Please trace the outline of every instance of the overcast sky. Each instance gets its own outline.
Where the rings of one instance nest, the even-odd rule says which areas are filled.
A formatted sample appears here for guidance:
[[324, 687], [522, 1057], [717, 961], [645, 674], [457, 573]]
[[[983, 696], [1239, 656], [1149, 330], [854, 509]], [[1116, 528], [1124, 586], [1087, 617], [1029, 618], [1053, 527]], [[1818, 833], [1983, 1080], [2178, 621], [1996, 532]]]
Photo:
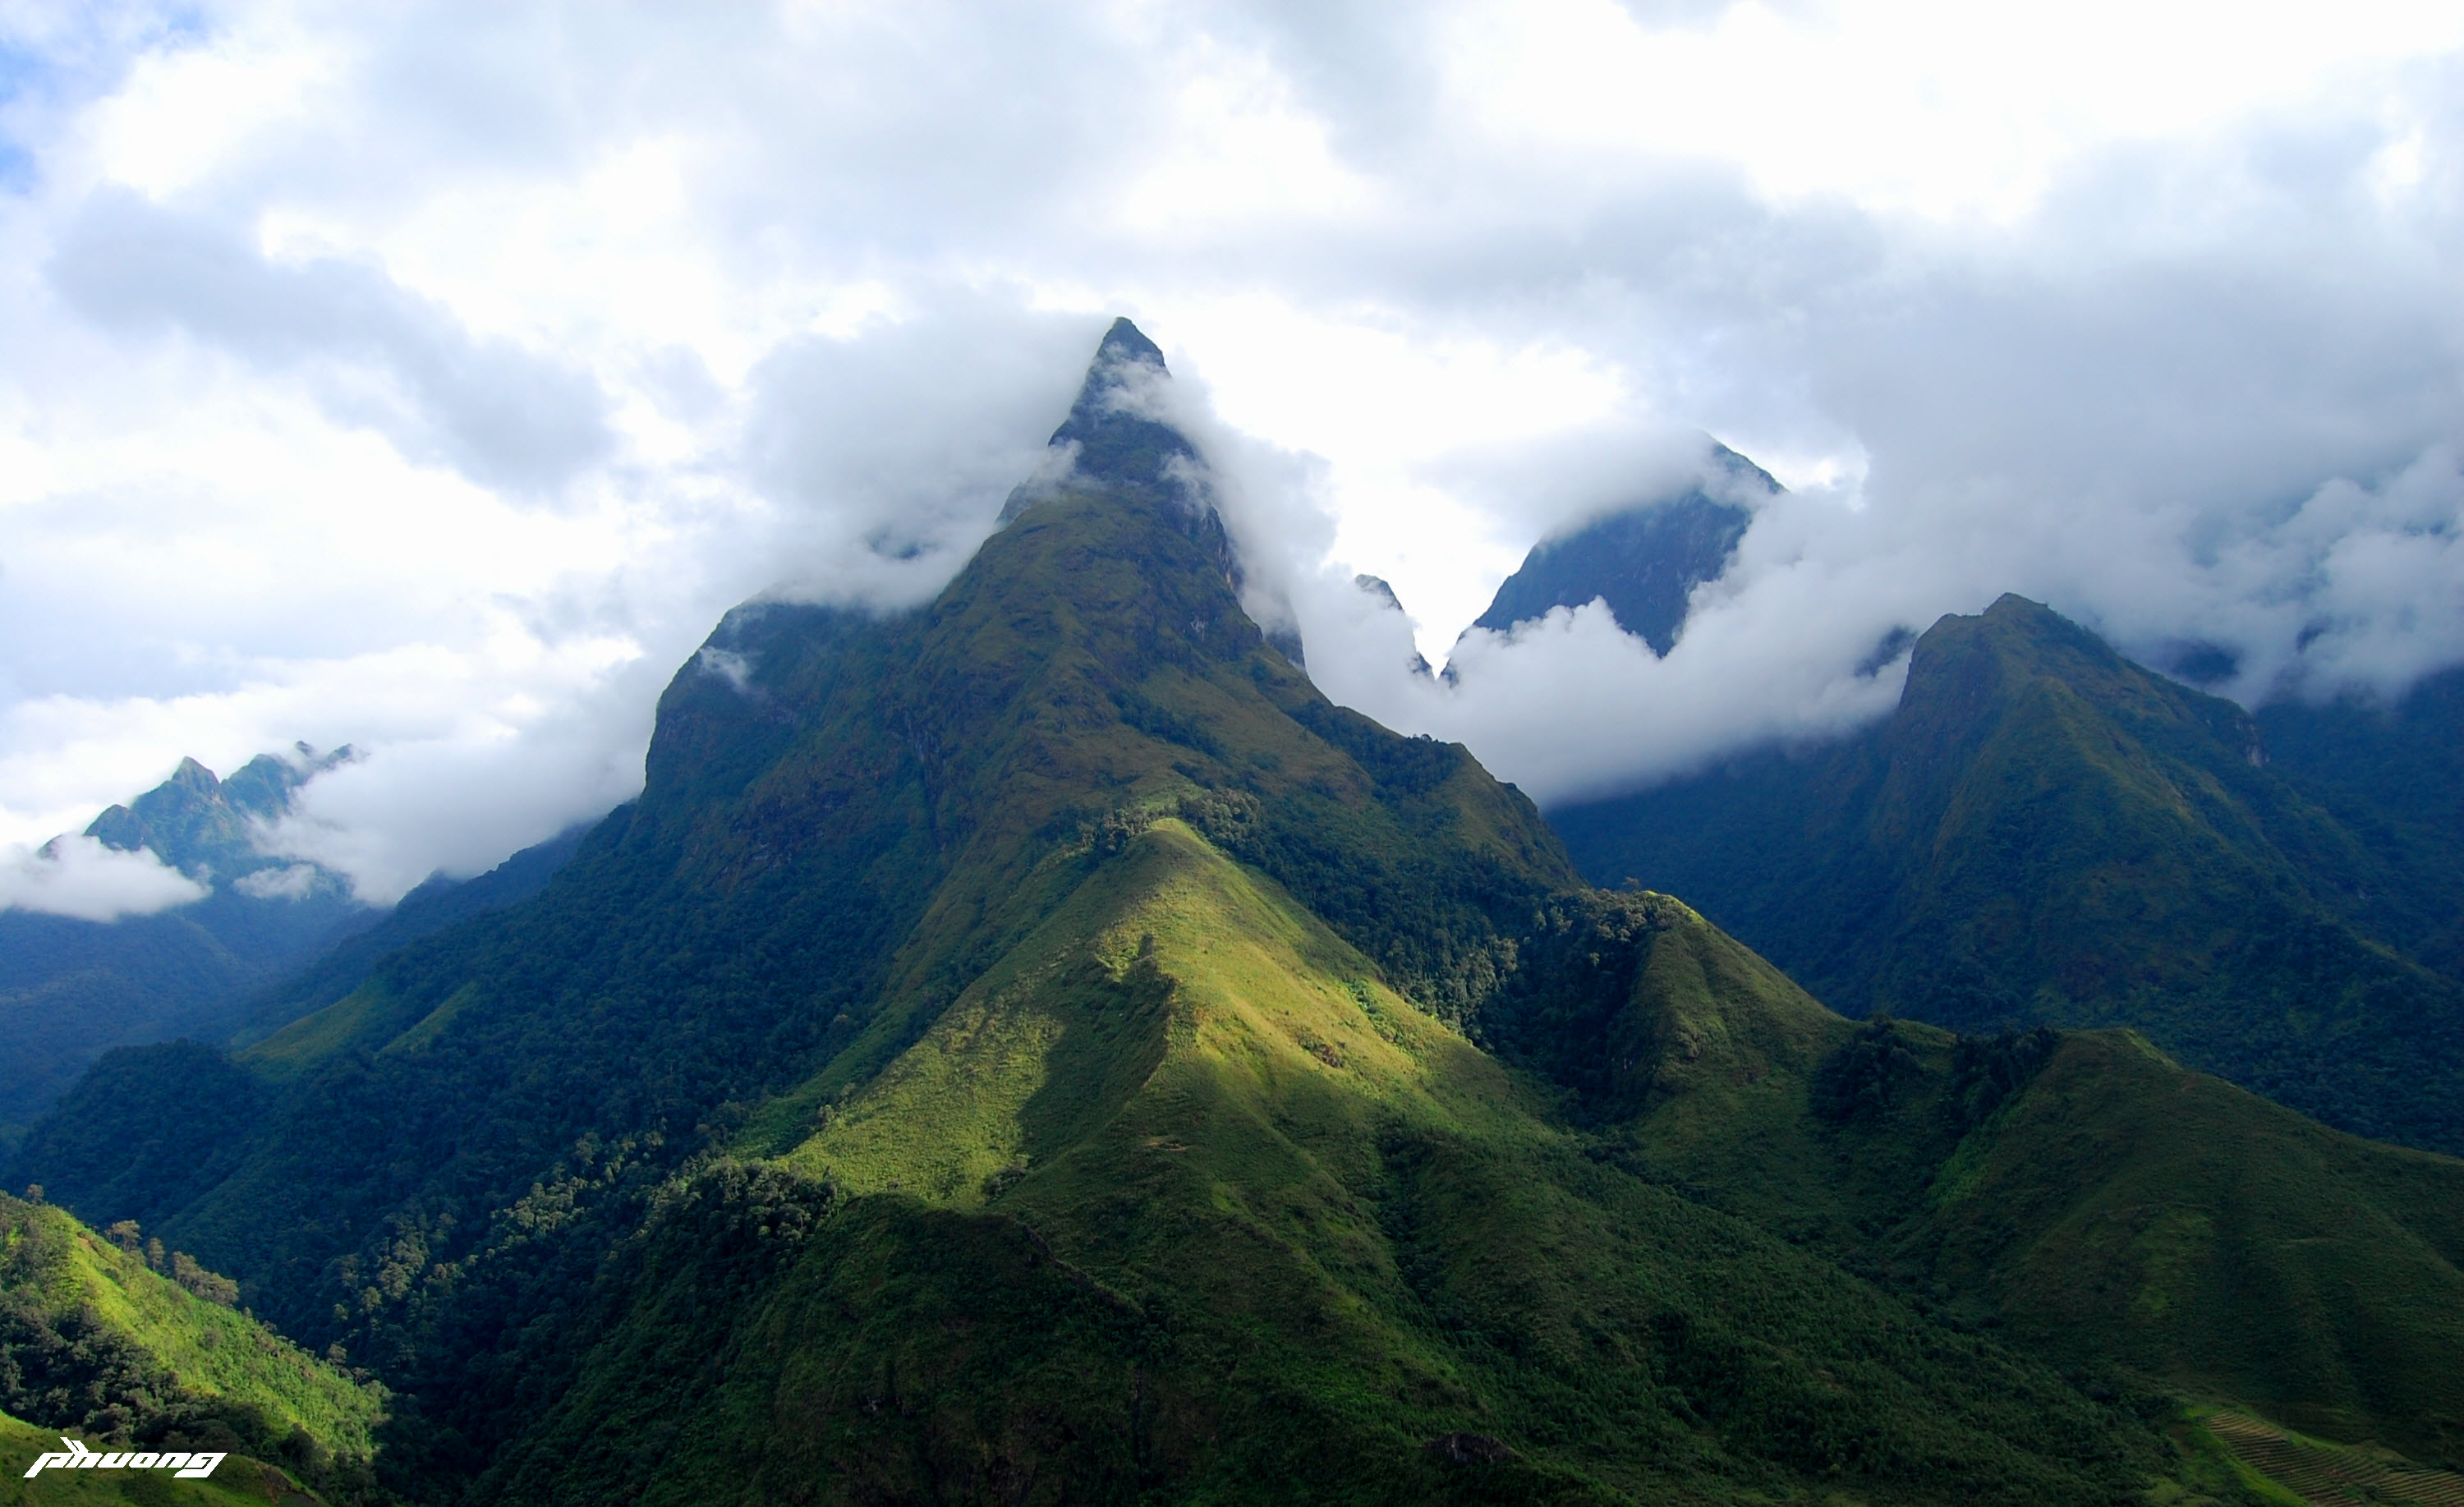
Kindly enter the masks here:
[[[2392, 689], [2463, 656], [2464, 7], [2448, 4], [1749, 4], [1536, 0], [1485, 4], [549, 6], [0, 5], [0, 901], [97, 913], [180, 898], [180, 885], [76, 848], [48, 871], [26, 852], [197, 756], [220, 772], [297, 739], [367, 756], [313, 783], [284, 841], [385, 901], [436, 867], [470, 873], [637, 790], [654, 696], [727, 605], [766, 589], [896, 605], [927, 597], [966, 556], [1059, 418], [1106, 319], [1128, 313], [1165, 348], [1256, 572], [1300, 620], [1322, 686], [1397, 727], [1456, 737], [1545, 801], [1649, 780], [1755, 740], [1821, 735], [1890, 706], [1898, 672], [1856, 673], [1879, 639], [2015, 590], [2049, 601], [2150, 661], [2228, 664], [2237, 698]], [[1409, 674], [1414, 647], [1440, 662], [1535, 539], [1667, 484], [1707, 432], [1786, 483], [1665, 662], [1591, 610], [1461, 646], [1455, 689]], [[1392, 581], [1409, 621], [1349, 584], [1363, 570]]]

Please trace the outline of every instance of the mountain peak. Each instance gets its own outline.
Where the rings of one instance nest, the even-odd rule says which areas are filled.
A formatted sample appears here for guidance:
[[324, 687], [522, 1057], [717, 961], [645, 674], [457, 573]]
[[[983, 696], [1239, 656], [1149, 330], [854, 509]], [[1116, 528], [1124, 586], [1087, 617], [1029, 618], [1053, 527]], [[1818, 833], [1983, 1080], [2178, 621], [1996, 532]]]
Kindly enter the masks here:
[[1095, 363], [1098, 371], [1108, 362], [1133, 361], [1169, 375], [1160, 348], [1125, 316], [1113, 320], [1099, 346]]
[[1171, 380], [1161, 350], [1126, 317], [1116, 318], [1102, 339], [1067, 417], [1050, 437], [1052, 446], [1076, 445], [1076, 471], [1091, 479], [1144, 488], [1159, 484], [1176, 459], [1195, 463], [1196, 450], [1177, 429], [1155, 416], [1163, 384]]
[[[1195, 448], [1175, 426], [1156, 416], [1169, 373], [1161, 350], [1127, 317], [1116, 318], [1102, 339], [1067, 418], [1049, 438], [1052, 448], [1074, 447], [1072, 473], [1095, 485], [1124, 488], [1142, 494], [1177, 493], [1182, 488], [1173, 473], [1176, 466], [1195, 466], [1199, 462]], [[1031, 482], [1013, 492], [1001, 515], [1004, 525], [1051, 489]]]
[[276, 822], [288, 812], [293, 792], [313, 776], [357, 756], [349, 745], [319, 757], [305, 744], [297, 745], [305, 766], [273, 754], [260, 754], [224, 779], [193, 757], [184, 757], [171, 775], [157, 787], [102, 812], [85, 830], [85, 835], [122, 852], [149, 849], [166, 863], [195, 878], [215, 874], [227, 880], [269, 868], [286, 867], [292, 862], [258, 850], [253, 824]]
[[1680, 494], [1650, 497], [1592, 519], [1535, 545], [1473, 626], [1502, 633], [1560, 606], [1575, 608], [1596, 599], [1604, 601], [1621, 630], [1645, 640], [1655, 654], [1664, 656], [1673, 647], [1686, 619], [1692, 589], [1726, 573], [1752, 518], [1751, 511], [1733, 499], [1733, 493], [1775, 495], [1782, 490], [1774, 479], [1745, 457], [1714, 441], [1709, 443], [1705, 482]]

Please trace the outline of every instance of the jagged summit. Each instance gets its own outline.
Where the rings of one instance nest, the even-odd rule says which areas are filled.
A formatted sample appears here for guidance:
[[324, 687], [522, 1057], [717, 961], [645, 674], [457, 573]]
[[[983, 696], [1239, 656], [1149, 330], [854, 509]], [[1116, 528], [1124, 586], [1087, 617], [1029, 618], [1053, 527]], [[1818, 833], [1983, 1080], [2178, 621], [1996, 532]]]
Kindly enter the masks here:
[[[311, 1350], [337, 1346], [397, 1392], [387, 1456], [420, 1502], [905, 1501], [1739, 1503], [1845, 1495], [1879, 1504], [2148, 1501], [2176, 1459], [2131, 1377], [2100, 1382], [2120, 1320], [2087, 1337], [2079, 1381], [1898, 1294], [1887, 1219], [1937, 1216], [1942, 1168], [2046, 1169], [2045, 1147], [2097, 1146], [2075, 1119], [1952, 1164], [1983, 1097], [1947, 1033], [1879, 1038], [1834, 1016], [1674, 899], [1588, 891], [1537, 810], [1458, 746], [1399, 735], [1328, 701], [1246, 616], [1172, 457], [1189, 443], [1141, 400], [1161, 360], [1116, 324], [1060, 438], [1096, 459], [1034, 494], [930, 603], [895, 615], [778, 601], [734, 615], [662, 697], [641, 797], [613, 813], [533, 897], [378, 959], [349, 994], [228, 1057], [185, 1044], [107, 1058], [11, 1170], [98, 1223], [134, 1217], [249, 1285], [252, 1303]], [[2135, 1225], [2097, 1225], [2093, 1293], [2138, 1314], [2191, 1290], [2140, 1258]], [[2454, 1324], [2442, 1319], [2387, 1389], [2452, 1418]], [[2328, 1298], [2299, 1320], [2339, 1364], [2392, 1326]], [[2394, 1314], [2464, 1312], [2426, 1255], [2406, 1255]], [[2005, 1210], [2067, 1211], [2085, 1173], [1959, 1216], [2001, 1240]], [[2279, 1250], [2332, 1216], [2254, 1222], [2230, 1203], [2201, 1220]], [[1922, 1274], [1989, 1321], [1999, 1313], [1954, 1249]], [[2140, 1181], [2098, 1209], [2182, 1208], [2172, 1186]], [[2048, 1059], [2006, 1050], [1983, 1065], [2010, 1091]], [[2180, 1099], [2178, 1074], [2133, 1092], [2151, 1118]], [[2247, 1327], [2185, 1300], [2171, 1310], [2225, 1337]], [[2374, 1248], [2430, 1251], [2404, 1224]]]
[[[1170, 375], [1159, 348], [1125, 317], [1115, 319], [1101, 342], [1068, 415], [1051, 436], [1052, 465], [1013, 491], [998, 520], [1004, 530], [1037, 504], [1070, 493], [1105, 498], [1109, 507], [1126, 505], [1155, 513], [1194, 542], [1238, 597], [1244, 575], [1228, 533], [1208, 493], [1203, 460], [1186, 436], [1171, 424], [1154, 416]], [[1273, 642], [1296, 665], [1301, 661], [1298, 638], [1282, 634]]]
[[1116, 319], [1103, 339], [1067, 420], [1053, 432], [1052, 445], [1077, 444], [1079, 474], [1107, 483], [1151, 487], [1164, 480], [1174, 460], [1196, 465], [1198, 453], [1179, 430], [1148, 415], [1155, 384], [1171, 377], [1160, 349], [1126, 317]]
[[1502, 633], [1560, 606], [1574, 607], [1602, 599], [1623, 631], [1644, 639], [1657, 655], [1669, 652], [1683, 625], [1693, 587], [1725, 574], [1752, 517], [1749, 510], [1731, 499], [1734, 493], [1775, 495], [1782, 490], [1773, 477], [1741, 454], [1712, 441], [1706, 465], [1726, 480], [1717, 491], [1699, 486], [1678, 496], [1645, 499], [1535, 544], [1519, 569], [1501, 585], [1492, 602], [1473, 626]]
[[321, 757], [305, 743], [295, 745], [298, 763], [272, 754], [260, 754], [224, 780], [193, 757], [184, 757], [172, 775], [158, 788], [103, 811], [84, 833], [120, 851], [152, 850], [165, 863], [194, 877], [216, 875], [229, 878], [290, 863], [259, 852], [252, 838], [253, 824], [276, 821], [289, 810], [292, 793], [319, 774], [358, 756], [348, 745]]
[[[1201, 464], [1194, 447], [1176, 427], [1152, 416], [1158, 384], [1171, 379], [1160, 349], [1128, 318], [1116, 318], [1101, 341], [1069, 413], [1049, 438], [1052, 448], [1075, 447], [1070, 477], [1087, 484], [1131, 489], [1142, 496], [1168, 495], [1188, 502], [1189, 486], [1173, 475], [1176, 461], [1190, 469]], [[1015, 490], [1001, 514], [1004, 525], [1053, 490], [1049, 484], [1029, 483]]]
[[1130, 318], [1116, 317], [1100, 343], [1086, 382], [1070, 414], [1074, 421], [1088, 409], [1089, 400], [1118, 386], [1125, 377], [1124, 366], [1142, 366], [1168, 377], [1169, 371], [1160, 347], [1141, 332]]

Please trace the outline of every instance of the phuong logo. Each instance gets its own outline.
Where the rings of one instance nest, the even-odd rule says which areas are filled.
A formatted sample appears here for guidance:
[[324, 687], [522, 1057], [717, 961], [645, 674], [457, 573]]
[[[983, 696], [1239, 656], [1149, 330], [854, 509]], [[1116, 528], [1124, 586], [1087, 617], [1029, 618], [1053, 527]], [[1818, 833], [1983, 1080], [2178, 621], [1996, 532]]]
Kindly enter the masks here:
[[170, 1453], [116, 1452], [102, 1454], [91, 1450], [78, 1441], [61, 1436], [68, 1451], [41, 1453], [24, 1474], [30, 1478], [48, 1469], [169, 1470], [182, 1478], [209, 1476], [225, 1456], [224, 1452]]

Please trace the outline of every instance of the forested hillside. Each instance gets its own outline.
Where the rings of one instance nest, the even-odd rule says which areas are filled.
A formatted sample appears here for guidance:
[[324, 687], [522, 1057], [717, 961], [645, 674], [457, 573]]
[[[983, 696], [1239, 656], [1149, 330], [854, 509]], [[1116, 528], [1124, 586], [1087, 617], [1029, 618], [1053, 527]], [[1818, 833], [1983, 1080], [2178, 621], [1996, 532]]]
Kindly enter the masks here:
[[[1551, 819], [1595, 883], [1633, 883], [1680, 894], [1828, 1002], [1853, 1014], [1888, 1012], [1970, 1033], [2032, 1025], [2130, 1026], [2186, 1062], [2353, 1132], [2444, 1150], [2464, 1149], [2464, 981], [2431, 965], [2456, 902], [2440, 814], [2454, 798], [2431, 737], [2377, 732], [2360, 710], [2278, 712], [2264, 720], [2134, 665], [2044, 606], [2007, 596], [1979, 618], [1946, 617], [1916, 643], [1901, 705], [1882, 724], [1830, 746], [1764, 751], [1630, 797], [1560, 808]], [[2372, 737], [2422, 775], [2409, 806], [2360, 792], [2405, 785], [2327, 751]], [[2272, 754], [2268, 727], [2284, 730], [2299, 754], [2281, 762]]]
[[377, 1494], [369, 1463], [387, 1402], [384, 1387], [301, 1351], [236, 1308], [236, 1285], [128, 1221], [99, 1234], [58, 1208], [0, 1195], [0, 1407], [11, 1418], [80, 1438], [94, 1448], [233, 1453], [218, 1485], [248, 1490], [261, 1461], [336, 1499], [363, 1500]]

